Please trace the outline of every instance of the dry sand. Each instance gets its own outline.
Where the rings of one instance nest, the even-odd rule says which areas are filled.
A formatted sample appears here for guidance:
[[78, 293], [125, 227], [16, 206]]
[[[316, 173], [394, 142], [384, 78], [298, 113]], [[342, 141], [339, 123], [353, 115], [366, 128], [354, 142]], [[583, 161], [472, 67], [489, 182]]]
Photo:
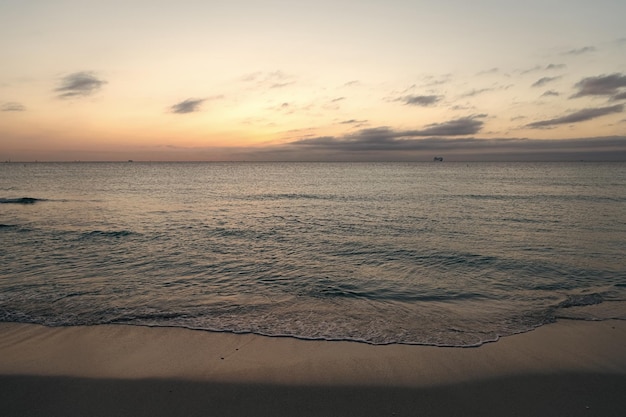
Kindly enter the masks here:
[[107, 326], [52, 328], [24, 324], [0, 323], [0, 416], [310, 416], [626, 416], [626, 321], [585, 322], [564, 320], [524, 334], [512, 336], [478, 348], [445, 348], [400, 345], [378, 346], [347, 342], [325, 342], [208, 332], [171, 328], [152, 328], [128, 326]]

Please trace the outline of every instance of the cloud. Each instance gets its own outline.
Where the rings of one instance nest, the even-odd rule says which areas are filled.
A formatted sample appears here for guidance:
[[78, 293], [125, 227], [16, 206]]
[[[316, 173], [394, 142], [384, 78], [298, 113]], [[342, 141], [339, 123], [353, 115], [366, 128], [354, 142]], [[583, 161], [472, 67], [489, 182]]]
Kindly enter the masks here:
[[434, 95], [408, 95], [395, 100], [405, 102], [403, 103], [407, 105], [424, 106], [429, 106], [434, 104], [438, 102], [442, 99], [442, 96]]
[[545, 70], [549, 70], [547, 71], [561, 69], [567, 68], [565, 64], [551, 64], [553, 63], [546, 65], [545, 67], [538, 65], [532, 68], [525, 70], [521, 71], [522, 75], [530, 73]]
[[59, 93], [58, 98], [70, 98], [84, 96], [88, 96], [98, 91], [107, 82], [95, 76], [93, 72], [82, 71], [73, 73], [66, 76], [61, 79], [61, 85], [54, 90]]
[[427, 125], [424, 129], [420, 130], [409, 131], [412, 136], [457, 136], [474, 134], [480, 131], [484, 123], [476, 119], [486, 117], [486, 114], [480, 114], [456, 119], [441, 123], [435, 123]]
[[201, 104], [207, 100], [205, 99], [187, 99], [180, 102], [170, 107], [171, 113], [179, 114], [183, 114], [195, 112], [199, 111]]
[[576, 123], [589, 120], [610, 114], [623, 112], [623, 105], [615, 105], [611, 106], [598, 108], [589, 108], [580, 110], [565, 116], [531, 123], [526, 125], [526, 127], [533, 128], [541, 128], [564, 124]]
[[[485, 117], [487, 115], [474, 115], [441, 123], [431, 124], [420, 130], [395, 130], [385, 126], [365, 129], [340, 137], [327, 136], [302, 139], [292, 142], [293, 145], [300, 146], [346, 149], [374, 150], [379, 149], [419, 149], [424, 139], [417, 139], [431, 136], [431, 140], [438, 136], [462, 136], [477, 133], [482, 128], [483, 122], [475, 119]], [[359, 122], [350, 120], [346, 122]]]
[[497, 73], [499, 72], [499, 68], [495, 67], [492, 68], [487, 70], [486, 70], [478, 72], [476, 75], [480, 76], [481, 75], [485, 75]]
[[495, 89], [491, 88], [485, 88], [481, 89], [474, 89], [461, 95], [461, 97], [472, 97], [481, 94], [485, 92], [493, 91]]
[[449, 73], [448, 74], [438, 75], [437, 76], [433, 75], [428, 75], [424, 77], [424, 81], [425, 81], [424, 87], [432, 87], [448, 83], [452, 80], [452, 75], [453, 74]]
[[473, 89], [467, 92], [462, 94], [459, 96], [460, 98], [473, 97], [486, 92], [497, 91], [507, 90], [513, 86], [512, 84], [507, 84], [509, 85], [494, 85], [493, 87], [489, 87], [480, 89]]
[[450, 110], [458, 111], [459, 110], [468, 110], [475, 109], [475, 106], [463, 105], [455, 105], [451, 107], [450, 106]]
[[338, 97], [331, 100], [332, 103], [342, 101], [346, 99], [346, 97]]
[[578, 82], [575, 86], [579, 91], [571, 97], [574, 98], [586, 96], [610, 96], [618, 94], [621, 95], [621, 92], [617, 91], [622, 87], [626, 87], [626, 75], [622, 75], [620, 72], [608, 75], [603, 75], [595, 77], [587, 77]]
[[524, 70], [520, 70], [520, 72], [522, 75], [538, 71], [542, 69], [542, 67], [537, 65], [537, 66]]
[[623, 92], [618, 94], [617, 94], [611, 98], [612, 101], [621, 100], [626, 100], [626, 91]]
[[552, 90], [547, 90], [549, 91], [545, 91], [542, 95], [542, 97], [547, 96], [557, 96], [561, 95], [556, 91]]
[[0, 106], [0, 111], [7, 112], [18, 112], [25, 111], [26, 107], [20, 103], [14, 102], [7, 102]]
[[543, 77], [541, 78], [531, 85], [531, 87], [540, 87], [545, 85], [546, 84], [559, 79], [562, 77], [558, 76], [555, 76], [557, 77]]
[[[265, 109], [287, 115], [295, 114], [296, 113], [311, 112], [316, 106], [312, 103], [306, 103], [302, 104], [297, 101], [281, 102], [273, 103], [265, 108]], [[339, 108], [339, 106], [335, 104], [326, 104], [321, 107], [326, 109], [330, 109], [334, 110]]]
[[361, 125], [368, 122], [368, 120], [364, 119], [365, 120], [350, 119], [349, 120], [345, 120], [338, 123], [343, 124], [354, 124]]
[[597, 50], [595, 47], [591, 46], [587, 46], [585, 47], [574, 49], [572, 49], [564, 53], [564, 55], [579, 55], [596, 51]]
[[279, 70], [275, 71], [267, 72], [260, 71], [248, 74], [242, 77], [242, 81], [254, 83], [257, 87], [273, 89], [282, 88], [295, 83], [294, 77]]
[[626, 37], [620, 37], [622, 38], [614, 39], [614, 40], [610, 42], [610, 45], [614, 47], [616, 49], [620, 49], [626, 47]]

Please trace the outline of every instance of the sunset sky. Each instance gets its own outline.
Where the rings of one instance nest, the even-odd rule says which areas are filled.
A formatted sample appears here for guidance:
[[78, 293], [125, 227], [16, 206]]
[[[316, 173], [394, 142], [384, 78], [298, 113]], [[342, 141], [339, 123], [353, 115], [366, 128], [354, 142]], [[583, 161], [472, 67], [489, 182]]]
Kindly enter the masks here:
[[0, 0], [0, 160], [431, 160], [437, 154], [449, 160], [502, 159], [626, 159], [626, 1], [476, 0], [407, 1], [403, 0], [230, 1], [190, 0], [108, 1]]

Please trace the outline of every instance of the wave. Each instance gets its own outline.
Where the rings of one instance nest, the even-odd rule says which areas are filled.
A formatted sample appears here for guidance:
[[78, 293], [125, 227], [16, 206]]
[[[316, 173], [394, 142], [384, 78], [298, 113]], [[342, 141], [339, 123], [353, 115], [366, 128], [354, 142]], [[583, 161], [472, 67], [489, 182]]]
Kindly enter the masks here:
[[22, 197], [20, 198], [0, 198], [0, 204], [20, 204], [25, 205], [34, 204], [41, 201], [46, 201], [43, 199], [41, 199], [29, 197]]
[[572, 202], [582, 201], [601, 202], [625, 202], [626, 198], [618, 195], [614, 196], [582, 195], [563, 195], [553, 194], [521, 195], [510, 195], [488, 194], [459, 194], [448, 196], [451, 197], [464, 199], [479, 200], [513, 201], [539, 201], [554, 200]]
[[107, 231], [95, 230], [90, 232], [86, 232], [82, 234], [82, 238], [95, 238], [102, 237], [119, 238], [129, 236], [134, 234], [134, 232], [126, 230], [112, 231]]
[[259, 197], [262, 199], [279, 200], [285, 199], [290, 200], [304, 199], [321, 200], [331, 200], [336, 197], [331, 196], [327, 196], [314, 194], [296, 193], [277, 193], [275, 194], [263, 194]]
[[558, 304], [557, 308], [566, 308], [586, 306], [594, 305], [599, 304], [605, 301], [604, 297], [600, 294], [596, 293], [590, 294], [584, 294], [572, 295], [568, 296], [566, 300]]
[[605, 299], [601, 294], [593, 294], [569, 296], [566, 300], [559, 304], [553, 313], [557, 319], [581, 320], [592, 321], [617, 320], [626, 320], [626, 301], [622, 299]]

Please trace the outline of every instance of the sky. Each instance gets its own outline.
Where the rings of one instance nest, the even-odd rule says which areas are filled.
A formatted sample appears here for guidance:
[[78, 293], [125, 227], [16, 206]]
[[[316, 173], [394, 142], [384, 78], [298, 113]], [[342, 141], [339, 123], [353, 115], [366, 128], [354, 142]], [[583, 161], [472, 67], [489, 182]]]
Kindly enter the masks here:
[[569, 1], [449, 0], [429, 1], [385, 0], [283, 1], [107, 0], [0, 0], [0, 160], [23, 161], [123, 160], [274, 161], [419, 161], [441, 156], [447, 160], [626, 160], [626, 2], [622, 0]]

